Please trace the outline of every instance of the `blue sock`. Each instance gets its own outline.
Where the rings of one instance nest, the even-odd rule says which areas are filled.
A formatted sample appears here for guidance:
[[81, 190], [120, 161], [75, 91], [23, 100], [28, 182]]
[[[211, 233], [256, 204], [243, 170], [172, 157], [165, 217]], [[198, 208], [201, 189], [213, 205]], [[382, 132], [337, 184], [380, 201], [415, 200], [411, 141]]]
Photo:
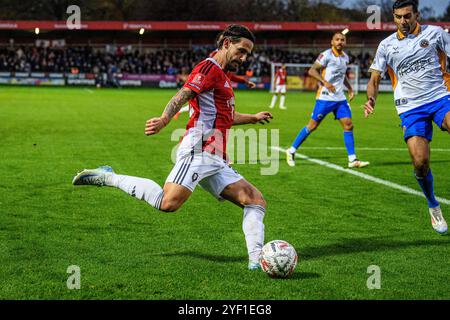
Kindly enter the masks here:
[[305, 139], [309, 136], [310, 132], [306, 126], [299, 132], [299, 133], [296, 138], [293, 144], [292, 145], [293, 148], [298, 149], [299, 146], [303, 143]]
[[353, 131], [344, 131], [344, 141], [348, 154], [349, 157], [355, 155], [354, 138]]
[[434, 208], [438, 206], [439, 206], [439, 202], [436, 199], [434, 193], [434, 180], [431, 169], [430, 168], [426, 177], [419, 177], [418, 178], [416, 174], [414, 174], [422, 190], [428, 201], [429, 208]]

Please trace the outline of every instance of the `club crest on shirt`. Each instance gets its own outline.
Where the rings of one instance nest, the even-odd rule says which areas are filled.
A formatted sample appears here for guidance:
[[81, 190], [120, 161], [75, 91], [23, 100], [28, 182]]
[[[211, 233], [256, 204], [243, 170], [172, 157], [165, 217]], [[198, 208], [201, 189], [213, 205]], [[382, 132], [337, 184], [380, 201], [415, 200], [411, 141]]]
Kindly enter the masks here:
[[197, 85], [202, 85], [205, 79], [205, 76], [204, 75], [199, 73], [199, 74], [196, 75], [192, 81], [194, 83], [199, 84]]
[[429, 41], [425, 39], [420, 42], [420, 46], [423, 48], [427, 48], [429, 45]]

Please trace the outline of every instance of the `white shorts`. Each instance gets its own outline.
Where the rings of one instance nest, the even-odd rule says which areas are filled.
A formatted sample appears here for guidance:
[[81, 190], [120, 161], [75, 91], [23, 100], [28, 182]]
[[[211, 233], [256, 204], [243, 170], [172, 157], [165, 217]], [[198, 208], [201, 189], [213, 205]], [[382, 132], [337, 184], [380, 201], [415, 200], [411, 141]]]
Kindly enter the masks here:
[[225, 187], [244, 178], [232, 168], [220, 157], [207, 152], [203, 152], [194, 155], [190, 155], [182, 157], [177, 157], [177, 161], [165, 182], [176, 183], [187, 188], [193, 192], [198, 183], [204, 189], [220, 200], [222, 200], [221, 194]]
[[280, 93], [285, 94], [286, 92], [286, 85], [276, 85], [276, 88], [275, 93]]

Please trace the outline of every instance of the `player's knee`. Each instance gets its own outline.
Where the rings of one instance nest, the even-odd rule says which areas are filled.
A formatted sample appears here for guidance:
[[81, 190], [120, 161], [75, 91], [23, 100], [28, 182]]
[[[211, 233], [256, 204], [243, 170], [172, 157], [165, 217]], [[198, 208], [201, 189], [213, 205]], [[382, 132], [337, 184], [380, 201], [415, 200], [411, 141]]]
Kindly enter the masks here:
[[247, 193], [248, 194], [247, 198], [242, 205], [244, 206], [247, 205], [258, 205], [264, 207], [262, 208], [266, 208], [266, 202], [261, 192], [255, 188], [251, 188]]
[[450, 116], [447, 116], [445, 119], [442, 127], [450, 134]]
[[345, 123], [343, 127], [344, 129], [344, 131], [353, 131], [353, 123], [349, 122], [351, 123]]
[[174, 212], [178, 210], [181, 206], [182, 203], [175, 199], [172, 199], [164, 197], [162, 201], [161, 205], [159, 209], [164, 212]]
[[429, 168], [429, 161], [428, 157], [416, 157], [414, 160], [414, 168], [417, 176], [423, 177], [427, 175]]
[[317, 122], [313, 122], [315, 123], [309, 123], [307, 126], [308, 130], [310, 133], [316, 130], [319, 125], [319, 123]]

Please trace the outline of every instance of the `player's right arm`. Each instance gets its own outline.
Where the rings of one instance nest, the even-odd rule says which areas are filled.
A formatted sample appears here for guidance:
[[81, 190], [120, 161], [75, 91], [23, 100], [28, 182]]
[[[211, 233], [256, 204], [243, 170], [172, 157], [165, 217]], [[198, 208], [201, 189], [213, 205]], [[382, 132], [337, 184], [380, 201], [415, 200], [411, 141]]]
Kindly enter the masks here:
[[371, 76], [367, 86], [367, 100], [364, 106], [364, 113], [366, 118], [371, 114], [374, 112], [374, 108], [376, 103], [376, 99], [378, 95], [379, 90], [379, 86], [381, 79], [381, 75], [378, 71], [372, 70], [371, 75]]
[[145, 133], [147, 135], [156, 134], [167, 125], [174, 116], [186, 103], [200, 94], [211, 89], [214, 83], [214, 72], [210, 70], [213, 66], [213, 63], [207, 60], [204, 60], [195, 67], [191, 73], [183, 86], [169, 102], [160, 117], [149, 119], [146, 124]]
[[169, 102], [163, 112], [162, 116], [149, 119], [146, 123], [145, 130], [145, 135], [151, 135], [156, 134], [162, 130], [170, 121], [173, 117], [187, 102], [195, 97], [196, 93], [192, 90], [188, 88], [183, 87], [175, 94]]
[[324, 67], [323, 65], [316, 61], [310, 68], [308, 72], [309, 75], [318, 81], [331, 92], [335, 94], [336, 90], [334, 86], [323, 78], [321, 74], [322, 71]]
[[371, 72], [371, 76], [367, 88], [367, 100], [364, 106], [364, 113], [366, 118], [375, 111], [374, 109], [379, 90], [379, 85], [382, 77], [384, 73], [387, 69], [386, 50], [384, 41], [379, 46], [376, 53], [373, 63], [370, 67], [369, 72]]

